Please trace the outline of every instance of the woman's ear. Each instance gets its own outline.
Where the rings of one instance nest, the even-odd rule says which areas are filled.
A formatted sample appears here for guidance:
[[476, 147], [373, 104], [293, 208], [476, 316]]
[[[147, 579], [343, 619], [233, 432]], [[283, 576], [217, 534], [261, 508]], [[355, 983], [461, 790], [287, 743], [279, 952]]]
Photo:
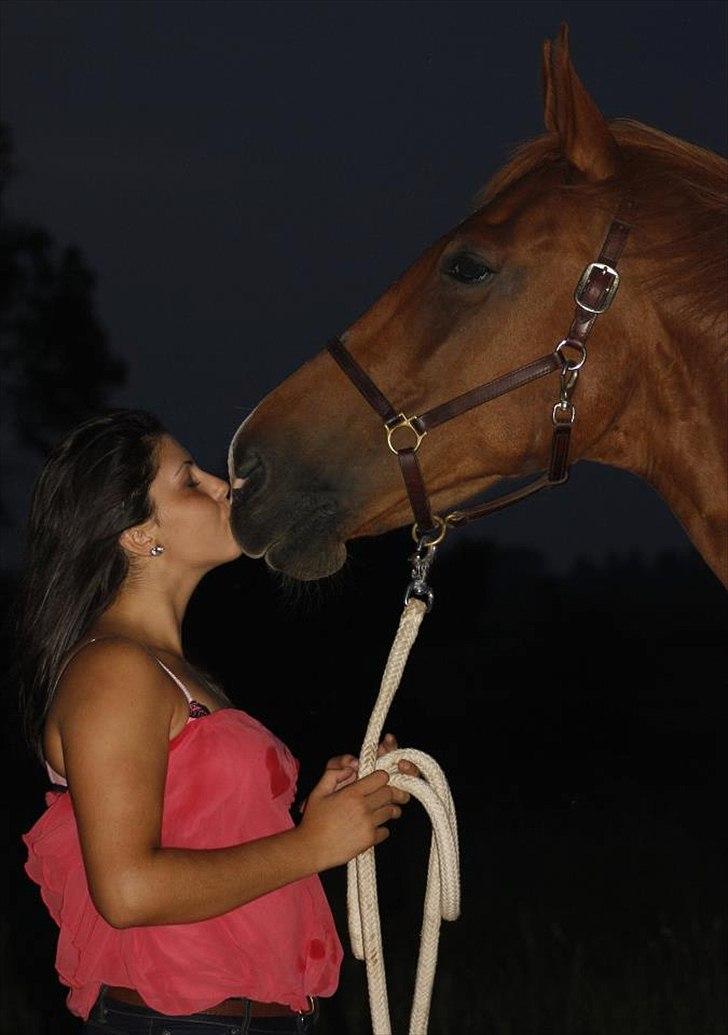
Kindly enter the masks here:
[[130, 553], [139, 556], [149, 556], [151, 548], [156, 544], [156, 539], [153, 533], [154, 529], [151, 523], [144, 524], [130, 527], [122, 532], [119, 538], [119, 542], [123, 549]]

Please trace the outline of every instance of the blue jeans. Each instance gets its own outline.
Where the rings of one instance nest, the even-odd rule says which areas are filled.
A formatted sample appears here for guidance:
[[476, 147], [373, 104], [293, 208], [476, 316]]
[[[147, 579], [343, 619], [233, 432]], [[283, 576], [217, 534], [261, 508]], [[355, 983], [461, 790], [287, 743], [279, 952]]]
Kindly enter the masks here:
[[101, 991], [82, 1030], [84, 1035], [266, 1035], [313, 1032], [320, 1012], [318, 999], [314, 998], [315, 1008], [311, 1013], [276, 1017], [250, 1017], [250, 1000], [243, 1000], [244, 1008], [239, 1016], [220, 1016], [198, 1013], [182, 1016], [172, 1016], [160, 1013], [150, 1008], [121, 1002], [106, 997], [106, 986], [102, 985]]

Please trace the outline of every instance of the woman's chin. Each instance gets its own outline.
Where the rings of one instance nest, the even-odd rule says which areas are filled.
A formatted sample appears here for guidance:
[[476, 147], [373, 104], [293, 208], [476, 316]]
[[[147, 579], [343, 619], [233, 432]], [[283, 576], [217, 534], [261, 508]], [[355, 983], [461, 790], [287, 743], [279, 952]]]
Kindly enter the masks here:
[[224, 564], [238, 559], [244, 555], [244, 551], [237, 541], [233, 540], [226, 553], [226, 556], [218, 563]]
[[216, 554], [208, 560], [202, 566], [205, 572], [226, 564], [233, 562], [243, 556], [244, 552], [241, 546], [231, 537], [231, 541], [221, 550], [216, 551]]

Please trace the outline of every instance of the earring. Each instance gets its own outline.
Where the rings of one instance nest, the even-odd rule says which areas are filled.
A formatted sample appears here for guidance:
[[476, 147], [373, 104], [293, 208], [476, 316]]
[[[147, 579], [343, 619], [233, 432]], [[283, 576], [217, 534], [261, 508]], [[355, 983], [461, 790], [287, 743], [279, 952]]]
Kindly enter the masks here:
[[163, 545], [157, 544], [150, 549], [149, 554], [154, 557], [158, 556], [164, 552], [165, 548]]

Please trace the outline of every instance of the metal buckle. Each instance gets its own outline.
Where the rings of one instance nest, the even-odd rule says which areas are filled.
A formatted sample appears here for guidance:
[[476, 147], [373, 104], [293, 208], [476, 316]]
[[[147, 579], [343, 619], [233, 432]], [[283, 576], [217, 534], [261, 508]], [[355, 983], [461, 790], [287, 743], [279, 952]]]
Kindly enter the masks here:
[[393, 418], [384, 425], [387, 436], [388, 446], [393, 453], [398, 454], [400, 451], [393, 447], [391, 437], [393, 432], [403, 427], [408, 427], [418, 439], [413, 447], [408, 447], [417, 450], [423, 437], [427, 432], [419, 433], [412, 424], [412, 420], [417, 417], [409, 418], [403, 413], [399, 413], [396, 418]]
[[[593, 314], [601, 314], [609, 308], [619, 285], [619, 274], [614, 268], [604, 263], [592, 262], [586, 267], [574, 292], [574, 298], [577, 305], [584, 310]], [[598, 270], [611, 276], [612, 280], [609, 286], [601, 307], [593, 307], [580, 300], [580, 296], [587, 286], [591, 275], [594, 270]]]
[[[552, 411], [552, 423], [556, 427], [568, 424], [573, 426], [575, 419], [575, 408], [572, 402], [566, 401], [560, 401], [555, 404]], [[557, 419], [557, 411], [565, 415], [565, 420]]]

